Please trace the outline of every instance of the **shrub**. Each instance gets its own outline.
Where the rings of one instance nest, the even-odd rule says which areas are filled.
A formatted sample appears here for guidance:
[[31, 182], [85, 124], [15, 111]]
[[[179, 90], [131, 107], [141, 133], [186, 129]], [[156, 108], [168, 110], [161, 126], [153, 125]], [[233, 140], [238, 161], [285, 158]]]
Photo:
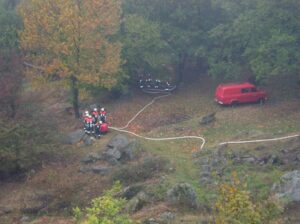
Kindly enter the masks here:
[[49, 159], [49, 155], [53, 154], [54, 150], [61, 149], [62, 146], [59, 144], [58, 135], [54, 132], [58, 129], [53, 118], [41, 116], [38, 109], [34, 112], [30, 113], [30, 115], [26, 114], [27, 112], [23, 110], [22, 115], [14, 119], [0, 119], [0, 177], [6, 177], [14, 173], [18, 173], [26, 170], [41, 163], [41, 157]]
[[79, 224], [133, 224], [134, 222], [128, 216], [121, 213], [121, 212], [124, 207], [126, 202], [124, 199], [114, 198], [114, 195], [118, 193], [121, 189], [121, 185], [118, 181], [112, 188], [112, 189], [105, 192], [103, 196], [92, 200], [91, 207], [86, 208], [84, 211], [77, 207], [73, 210], [75, 218]]
[[240, 224], [244, 223], [251, 224], [257, 224], [276, 223], [278, 218], [281, 213], [281, 208], [277, 202], [273, 199], [269, 199], [263, 202], [258, 201], [256, 202], [252, 199], [250, 193], [247, 189], [247, 185], [242, 183], [237, 177], [236, 173], [233, 173], [231, 183], [225, 183], [220, 185], [219, 190], [219, 195], [216, 203], [215, 204], [215, 220], [216, 224]]

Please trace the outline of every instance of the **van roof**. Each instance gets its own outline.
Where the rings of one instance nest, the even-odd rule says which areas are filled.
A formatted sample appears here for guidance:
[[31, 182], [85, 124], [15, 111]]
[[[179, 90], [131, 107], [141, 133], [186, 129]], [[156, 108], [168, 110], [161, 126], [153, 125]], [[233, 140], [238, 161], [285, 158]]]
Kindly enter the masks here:
[[244, 82], [242, 83], [233, 83], [221, 84], [218, 86], [224, 89], [233, 88], [251, 88], [255, 87], [254, 85], [248, 82]]

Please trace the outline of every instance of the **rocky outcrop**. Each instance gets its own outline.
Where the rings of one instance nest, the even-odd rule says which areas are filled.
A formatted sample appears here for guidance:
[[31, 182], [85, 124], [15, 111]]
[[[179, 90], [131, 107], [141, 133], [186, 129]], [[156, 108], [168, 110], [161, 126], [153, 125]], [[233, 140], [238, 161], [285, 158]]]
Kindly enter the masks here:
[[131, 141], [124, 135], [120, 134], [115, 136], [111, 139], [107, 145], [107, 147], [103, 154], [103, 158], [110, 163], [110, 164], [115, 165], [122, 161], [126, 161], [131, 160], [134, 158], [136, 146], [136, 142], [135, 141]]
[[176, 214], [172, 212], [165, 212], [161, 214], [159, 218], [160, 222], [160, 223], [165, 224], [169, 224], [173, 223], [176, 217]]
[[285, 198], [289, 200], [291, 202], [300, 202], [300, 170], [294, 170], [296, 171], [289, 172], [285, 174], [280, 178], [280, 182], [276, 184], [273, 185], [273, 188], [272, 188], [278, 198]]
[[167, 194], [166, 199], [168, 203], [176, 205], [181, 205], [190, 208], [197, 208], [198, 206], [197, 200], [197, 196], [195, 191], [190, 184], [186, 183], [181, 183], [174, 186], [174, 187], [167, 191]]
[[83, 157], [85, 158], [82, 158], [81, 162], [86, 164], [88, 163], [92, 163], [98, 161], [96, 160], [101, 160], [102, 158], [100, 154], [96, 153], [92, 153], [94, 152], [90, 153], [85, 156]]
[[107, 174], [111, 172], [112, 170], [112, 168], [111, 167], [101, 166], [95, 166], [91, 168], [91, 171], [96, 174], [106, 175]]

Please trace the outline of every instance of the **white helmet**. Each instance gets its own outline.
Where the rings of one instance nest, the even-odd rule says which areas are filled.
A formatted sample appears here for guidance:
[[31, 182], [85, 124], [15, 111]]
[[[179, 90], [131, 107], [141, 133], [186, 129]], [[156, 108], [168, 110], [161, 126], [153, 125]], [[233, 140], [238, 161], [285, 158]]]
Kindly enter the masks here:
[[97, 108], [94, 108], [94, 111], [97, 111]]
[[100, 119], [99, 123], [102, 124], [103, 123]]
[[102, 107], [101, 110], [102, 111], [106, 110]]
[[89, 113], [90, 112], [86, 110], [85, 113], [85, 115], [88, 115]]

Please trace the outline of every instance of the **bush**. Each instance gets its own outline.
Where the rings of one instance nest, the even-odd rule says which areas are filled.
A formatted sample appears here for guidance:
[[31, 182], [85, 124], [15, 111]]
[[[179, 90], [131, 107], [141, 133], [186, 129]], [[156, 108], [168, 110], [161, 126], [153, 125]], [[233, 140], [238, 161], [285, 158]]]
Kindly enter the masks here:
[[119, 180], [124, 183], [128, 184], [146, 180], [153, 177], [156, 173], [165, 171], [167, 166], [168, 162], [167, 160], [159, 157], [148, 157], [150, 158], [145, 158], [144, 161], [135, 165], [127, 165], [123, 167], [122, 167], [117, 171], [115, 173], [113, 179], [115, 180]]
[[58, 135], [54, 133], [57, 128], [55, 122], [48, 117], [43, 117], [39, 114], [39, 110], [37, 110], [33, 113], [25, 114], [27, 113], [24, 109], [22, 116], [14, 119], [10, 119], [0, 120], [0, 177], [2, 178], [10, 176], [12, 174], [25, 171], [31, 167], [38, 165], [41, 161], [41, 157], [47, 154], [47, 159], [51, 153], [54, 151], [52, 150], [62, 148], [59, 144]]
[[273, 199], [269, 199], [263, 202], [251, 199], [250, 193], [247, 189], [247, 185], [242, 183], [237, 176], [235, 172], [232, 176], [232, 180], [230, 184], [226, 183], [220, 185], [218, 199], [215, 205], [215, 224], [241, 224], [243, 223], [256, 224], [279, 223], [278, 218], [280, 215], [282, 210], [278, 203]]
[[114, 198], [114, 195], [121, 191], [121, 185], [117, 182], [112, 188], [112, 189], [105, 192], [103, 196], [92, 200], [91, 207], [87, 208], [83, 211], [77, 207], [73, 209], [74, 215], [78, 223], [83, 224], [132, 224], [134, 223], [128, 216], [121, 213], [125, 205], [126, 201], [123, 199]]

